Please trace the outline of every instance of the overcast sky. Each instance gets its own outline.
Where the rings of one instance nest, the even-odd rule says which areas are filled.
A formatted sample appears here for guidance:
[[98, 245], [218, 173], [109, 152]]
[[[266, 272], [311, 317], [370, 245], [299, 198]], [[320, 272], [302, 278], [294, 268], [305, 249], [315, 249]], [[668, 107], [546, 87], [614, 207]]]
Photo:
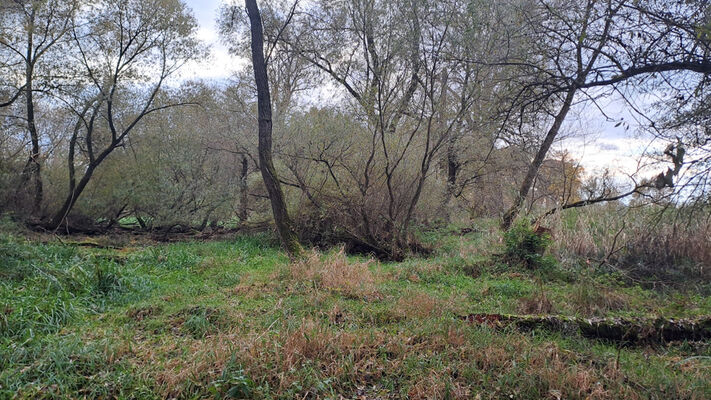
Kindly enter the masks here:
[[[595, 172], [608, 167], [617, 174], [633, 173], [637, 169], [639, 155], [650, 146], [650, 139], [633, 137], [632, 130], [626, 132], [623, 125], [615, 127], [617, 121], [612, 122], [606, 121], [592, 105], [587, 105], [585, 109], [576, 110], [581, 119], [566, 126], [568, 132], [574, 132], [575, 136], [554, 145], [555, 150], [567, 149], [573, 156], [580, 160], [588, 172]], [[212, 54], [210, 58], [187, 66], [182, 74], [182, 78], [221, 80], [227, 79], [248, 61], [229, 55], [226, 47], [220, 43], [216, 23], [216, 19], [220, 4], [225, 0], [184, 0], [192, 10], [200, 25], [199, 38], [211, 46]], [[632, 123], [632, 116], [625, 111], [625, 106], [620, 99], [604, 105], [609, 117], [618, 120], [622, 118]]]
[[244, 61], [229, 55], [226, 47], [220, 43], [216, 23], [219, 7], [223, 0], [185, 0], [188, 6], [192, 8], [194, 14], [197, 19], [200, 26], [198, 34], [199, 38], [212, 47], [212, 57], [199, 63], [194, 63], [188, 66], [182, 74], [184, 78], [223, 79], [228, 78], [243, 65]]

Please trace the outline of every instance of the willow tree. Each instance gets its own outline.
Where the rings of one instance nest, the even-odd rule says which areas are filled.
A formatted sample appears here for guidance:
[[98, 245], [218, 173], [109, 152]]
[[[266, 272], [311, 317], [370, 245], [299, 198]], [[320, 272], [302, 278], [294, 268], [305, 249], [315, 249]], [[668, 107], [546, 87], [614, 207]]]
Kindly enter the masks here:
[[169, 77], [175, 74], [186, 62], [198, 58], [202, 54], [196, 36], [197, 23], [181, 0], [103, 0], [84, 6], [72, 29], [73, 45], [72, 52], [82, 73], [81, 80], [82, 85], [69, 103], [77, 119], [70, 135], [67, 162], [69, 181], [65, 199], [48, 224], [53, 229], [63, 224], [97, 169], [112, 152], [124, 145], [130, 134], [149, 114], [181, 104], [157, 104], [156, 99]]
[[[519, 213], [539, 170], [561, 130], [572, 107], [578, 103], [590, 103], [605, 112], [596, 101], [599, 97], [620, 94], [626, 85], [632, 92], [682, 90], [684, 97], [698, 97], [701, 86], [687, 84], [698, 80], [705, 81], [711, 72], [711, 49], [709, 40], [704, 28], [708, 26], [709, 8], [706, 2], [670, 2], [666, 0], [652, 0], [643, 2], [628, 0], [606, 0], [566, 1], [538, 0], [536, 4], [522, 11], [528, 21], [527, 26], [536, 36], [543, 38], [531, 50], [547, 61], [527, 64], [514, 59], [507, 62], [529, 71], [531, 80], [522, 85], [511, 107], [524, 109], [546, 103], [541, 109], [549, 114], [541, 120], [549, 124], [528, 167], [513, 204], [503, 217], [502, 226], [507, 229]], [[645, 115], [647, 110], [634, 110]], [[644, 115], [650, 121], [655, 118]]]
[[62, 57], [67, 48], [67, 40], [73, 18], [78, 6], [78, 0], [33, 0], [6, 2], [0, 5], [0, 71], [12, 77], [8, 80], [17, 82], [9, 99], [0, 99], [0, 107], [8, 106], [21, 97], [25, 99], [22, 116], [29, 139], [30, 146], [28, 159], [22, 172], [19, 190], [23, 190], [30, 180], [33, 188], [32, 210], [34, 214], [39, 213], [43, 200], [43, 186], [41, 174], [42, 158], [42, 139], [38, 124], [36, 96], [58, 87], [57, 76], [66, 74]]
[[[339, 88], [344, 96], [343, 104], [350, 109], [359, 123], [355, 134], [336, 137], [341, 143], [352, 143], [347, 157], [340, 154], [307, 155], [308, 160], [296, 160], [291, 164], [309, 162], [324, 169], [329, 181], [325, 186], [303, 173], [294, 177], [320, 215], [327, 215], [334, 229], [359, 248], [390, 258], [400, 258], [412, 248], [411, 226], [416, 221], [422, 198], [430, 194], [427, 188], [444, 149], [472, 104], [475, 82], [467, 79], [456, 30], [466, 13], [466, 5], [455, 1], [372, 1], [352, 0], [336, 2], [321, 0], [303, 4], [286, 30], [270, 32], [287, 51], [303, 60], [324, 79]], [[295, 175], [308, 166], [296, 167], [290, 169]]]

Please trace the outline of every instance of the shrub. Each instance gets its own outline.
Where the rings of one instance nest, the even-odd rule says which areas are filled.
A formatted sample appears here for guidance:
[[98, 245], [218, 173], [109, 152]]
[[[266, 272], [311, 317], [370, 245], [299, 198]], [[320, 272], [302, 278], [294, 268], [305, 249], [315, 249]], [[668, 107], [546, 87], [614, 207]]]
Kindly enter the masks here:
[[105, 265], [100, 264], [96, 266], [94, 284], [94, 292], [100, 295], [107, 295], [113, 292], [119, 292], [123, 290], [123, 284], [120, 273], [113, 268], [112, 268], [111, 264]]
[[520, 219], [504, 234], [505, 250], [505, 256], [508, 263], [520, 265], [529, 269], [539, 269], [551, 266], [553, 264], [553, 260], [551, 256], [545, 254], [547, 248], [551, 245], [552, 241], [551, 235], [545, 232], [537, 232], [526, 219]]

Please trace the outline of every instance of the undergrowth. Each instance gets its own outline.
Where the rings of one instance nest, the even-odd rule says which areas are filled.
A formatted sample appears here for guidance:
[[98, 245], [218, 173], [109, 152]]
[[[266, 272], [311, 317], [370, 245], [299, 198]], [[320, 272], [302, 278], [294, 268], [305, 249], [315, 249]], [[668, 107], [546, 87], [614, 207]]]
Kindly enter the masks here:
[[410, 398], [414, 399], [507, 398], [705, 398], [711, 397], [710, 347], [708, 343], [675, 343], [654, 347], [623, 347], [570, 334], [537, 330], [526, 332], [467, 323], [459, 317], [473, 313], [550, 313], [586, 316], [650, 316], [697, 317], [711, 312], [711, 300], [701, 292], [690, 289], [658, 291], [635, 285], [618, 276], [582, 262], [555, 261], [544, 267], [534, 258], [522, 258], [535, 264], [506, 263], [500, 256], [511, 243], [489, 228], [466, 231], [443, 231], [424, 239], [440, 250], [428, 258], [412, 258], [399, 263], [382, 263], [362, 256], [350, 257], [341, 249], [311, 253], [301, 261], [292, 263], [265, 237], [244, 237], [228, 242], [191, 242], [108, 249], [29, 241], [13, 233], [0, 234], [0, 398], [340, 398]]

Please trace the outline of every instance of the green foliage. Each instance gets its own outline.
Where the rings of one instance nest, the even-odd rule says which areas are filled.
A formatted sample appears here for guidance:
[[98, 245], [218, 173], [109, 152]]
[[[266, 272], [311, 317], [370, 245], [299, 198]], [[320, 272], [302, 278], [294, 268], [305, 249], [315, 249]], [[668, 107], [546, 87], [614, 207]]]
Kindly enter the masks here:
[[184, 311], [185, 317], [185, 321], [182, 326], [182, 329], [187, 333], [197, 338], [201, 338], [216, 328], [219, 322], [218, 311], [211, 308], [200, 306], [195, 306]]
[[[500, 251], [497, 232], [489, 243], [480, 235], [457, 236], [458, 230], [440, 234], [451, 247], [439, 247], [436, 257], [370, 265], [376, 294], [367, 298], [349, 296], [337, 290], [326, 291], [282, 273], [288, 260], [266, 237], [245, 237], [229, 242], [193, 242], [109, 250], [33, 242], [8, 235], [2, 236], [4, 276], [14, 277], [0, 281], [0, 398], [267, 398], [280, 399], [309, 397], [336, 398], [339, 394], [377, 398], [419, 397], [423, 398], [474, 397], [481, 391], [495, 397], [542, 398], [555, 388], [565, 399], [591, 395], [596, 388], [581, 388], [574, 379], [601, 383], [609, 393], [641, 397], [705, 398], [711, 391], [704, 357], [709, 357], [708, 348], [668, 346], [658, 349], [622, 348], [614, 373], [607, 367], [617, 359], [617, 347], [576, 336], [561, 336], [542, 330], [522, 332], [466, 323], [456, 317], [470, 313], [520, 313], [522, 303], [540, 291], [561, 315], [631, 316], [648, 313], [683, 317], [707, 315], [711, 309], [709, 298], [695, 293], [657, 293], [637, 287], [625, 287], [619, 280], [591, 273], [573, 283], [549, 279], [549, 275], [525, 269], [495, 269], [487, 259]], [[352, 257], [343, 262], [362, 263], [364, 259]], [[584, 288], [585, 281], [594, 279], [594, 288]], [[470, 265], [479, 265], [476, 276], [469, 271]], [[546, 362], [555, 353], [556, 363]]]
[[236, 356], [234, 353], [223, 371], [220, 378], [212, 382], [209, 387], [209, 391], [218, 399], [226, 398], [233, 399], [247, 399], [253, 397], [254, 382], [247, 376], [242, 368], [236, 364]]
[[546, 254], [546, 251], [552, 242], [551, 234], [544, 232], [536, 232], [527, 219], [523, 218], [516, 221], [512, 227], [504, 234], [505, 250], [505, 255], [508, 261], [517, 264], [529, 269], [549, 269], [555, 265], [555, 261], [551, 256]]

